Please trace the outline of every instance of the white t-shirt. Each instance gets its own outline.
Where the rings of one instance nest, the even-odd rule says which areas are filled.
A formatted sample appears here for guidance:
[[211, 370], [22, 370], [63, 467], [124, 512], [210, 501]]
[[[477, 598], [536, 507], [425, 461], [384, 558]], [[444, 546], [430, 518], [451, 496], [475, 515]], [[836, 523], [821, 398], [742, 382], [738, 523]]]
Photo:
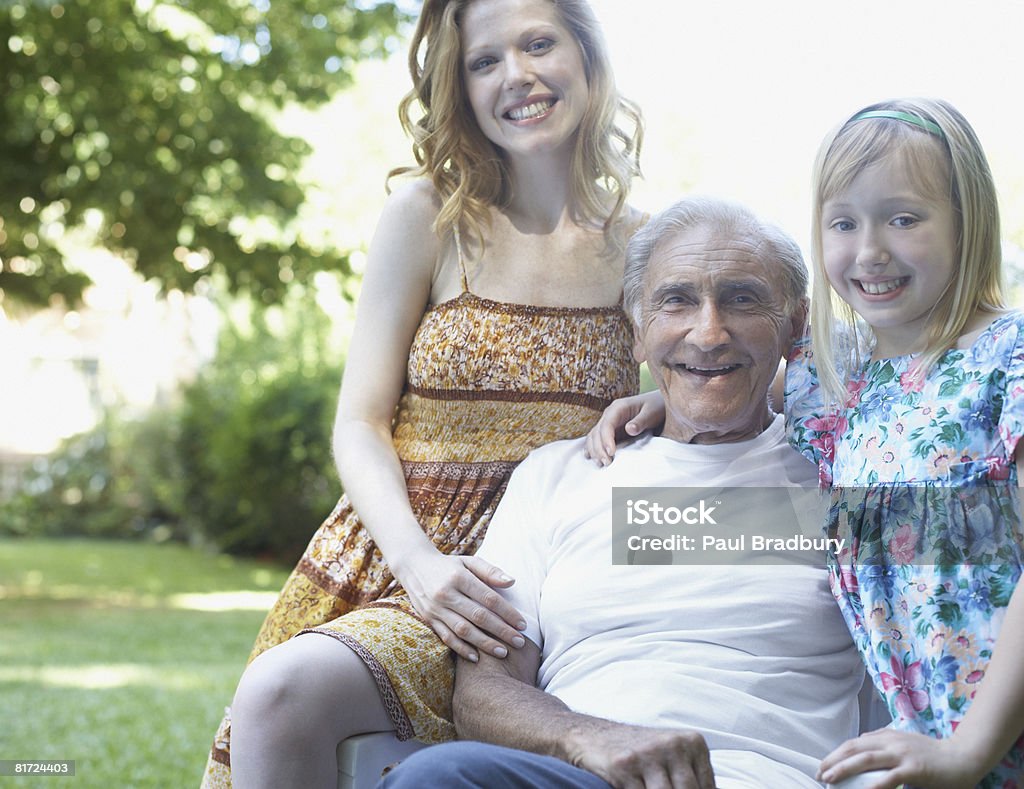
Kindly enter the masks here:
[[533, 452], [515, 471], [478, 554], [517, 580], [503, 595], [522, 612], [528, 624], [525, 635], [543, 650], [537, 685], [581, 713], [644, 726], [690, 728], [703, 734], [710, 748], [720, 786], [819, 786], [812, 779], [821, 758], [844, 740], [858, 733], [857, 693], [863, 678], [863, 667], [828, 587], [825, 566], [617, 566], [612, 564], [612, 488], [638, 486], [772, 487], [816, 484], [815, 468], [786, 444], [780, 415], [765, 432], [750, 441], [713, 445], [690, 445], [650, 435], [617, 450], [614, 462], [601, 470], [583, 456], [583, 440], [554, 442]]

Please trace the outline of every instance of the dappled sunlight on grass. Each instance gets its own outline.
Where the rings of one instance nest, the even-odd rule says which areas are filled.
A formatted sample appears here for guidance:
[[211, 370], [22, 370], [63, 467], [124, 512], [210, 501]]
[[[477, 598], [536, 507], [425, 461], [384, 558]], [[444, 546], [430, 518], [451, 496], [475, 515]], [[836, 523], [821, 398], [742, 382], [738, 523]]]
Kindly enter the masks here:
[[94, 607], [165, 608], [211, 612], [238, 611], [268, 611], [277, 597], [277, 592], [267, 591], [247, 590], [201, 593], [183, 593], [164, 596], [121, 590], [98, 590], [94, 588], [71, 584], [56, 585], [0, 585], [0, 601], [28, 600], [60, 602], [74, 602], [79, 605]]
[[288, 574], [285, 568], [197, 551], [180, 545], [78, 540], [0, 539], [0, 696], [7, 726], [0, 724], [0, 753], [16, 758], [78, 759], [75, 784], [86, 789], [127, 786], [170, 787], [198, 785], [215, 727], [231, 698], [261, 621]]
[[276, 592], [242, 591], [229, 592], [180, 594], [170, 596], [166, 602], [168, 606], [177, 609], [212, 612], [235, 611], [267, 611], [273, 604], [278, 596]]
[[154, 608], [167, 603], [157, 595], [127, 590], [104, 590], [93, 587], [74, 584], [10, 584], [0, 586], [0, 600], [46, 600], [55, 602], [64, 601], [76, 601], [84, 605], [95, 606], [109, 606], [143, 608]]
[[141, 686], [171, 690], [180, 690], [204, 687], [210, 683], [201, 672], [158, 668], [136, 663], [123, 664], [52, 666], [17, 665], [0, 667], [0, 683], [14, 682], [35, 684], [50, 687], [90, 689], [106, 689], [133, 686]]

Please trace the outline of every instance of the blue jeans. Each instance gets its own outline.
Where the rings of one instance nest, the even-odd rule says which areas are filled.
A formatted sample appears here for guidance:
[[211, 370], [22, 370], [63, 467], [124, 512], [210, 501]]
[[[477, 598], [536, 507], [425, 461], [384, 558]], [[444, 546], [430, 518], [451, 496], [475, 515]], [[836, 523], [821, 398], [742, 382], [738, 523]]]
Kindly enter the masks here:
[[447, 789], [610, 789], [610, 785], [592, 773], [576, 767], [556, 758], [479, 742], [459, 741], [434, 746], [418, 751], [404, 760], [378, 783], [377, 789], [422, 789], [426, 787], [443, 787]]

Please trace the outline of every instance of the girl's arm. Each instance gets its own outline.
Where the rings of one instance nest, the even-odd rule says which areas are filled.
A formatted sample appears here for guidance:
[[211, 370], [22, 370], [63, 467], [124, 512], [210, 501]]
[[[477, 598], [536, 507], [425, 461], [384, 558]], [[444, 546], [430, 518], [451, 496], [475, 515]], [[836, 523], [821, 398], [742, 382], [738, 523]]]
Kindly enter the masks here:
[[480, 559], [442, 555], [433, 545], [412, 513], [403, 471], [392, 442], [392, 423], [406, 377], [407, 364], [413, 337], [429, 302], [440, 244], [431, 227], [439, 207], [434, 189], [425, 182], [415, 182], [396, 190], [387, 200], [371, 245], [342, 383], [333, 437], [334, 452], [339, 474], [351, 502], [397, 578], [409, 594], [413, 606], [449, 647], [468, 660], [475, 660], [477, 647], [501, 658], [508, 652], [503, 643], [519, 647], [524, 642], [517, 629], [522, 617], [491, 588], [507, 586], [512, 582], [497, 568]]
[[597, 465], [606, 466], [611, 463], [618, 443], [639, 435], [646, 430], [658, 429], [664, 424], [665, 416], [664, 400], [660, 392], [656, 390], [632, 396], [617, 399], [607, 406], [596, 424], [587, 434], [584, 451], [587, 458], [594, 460]]
[[[1011, 598], [991, 660], [970, 707], [951, 738], [943, 740], [885, 729], [848, 741], [822, 761], [818, 779], [832, 782], [871, 769], [888, 769], [883, 778], [871, 784], [871, 789], [890, 789], [904, 783], [931, 789], [970, 789], [992, 770], [1024, 732], [1024, 669], [1019, 658], [1024, 651], [1024, 584], [1018, 584]], [[1024, 440], [1018, 444], [1015, 454], [1022, 513], [1024, 509]]]
[[[1024, 732], [1024, 668], [1020, 657], [1024, 652], [1024, 584], [1019, 583], [1011, 598], [988, 668], [970, 707], [951, 741], [961, 740], [961, 745], [984, 767], [981, 776], [992, 769]], [[1020, 498], [1020, 511], [1024, 514], [1024, 440], [1016, 446], [1014, 459], [1018, 474], [1018, 494]]]

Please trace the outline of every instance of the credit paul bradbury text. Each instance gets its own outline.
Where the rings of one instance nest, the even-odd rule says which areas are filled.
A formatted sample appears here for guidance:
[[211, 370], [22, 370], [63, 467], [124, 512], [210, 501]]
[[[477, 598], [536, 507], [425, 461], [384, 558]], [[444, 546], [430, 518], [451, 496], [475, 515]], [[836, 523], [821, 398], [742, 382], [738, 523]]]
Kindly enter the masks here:
[[828, 549], [840, 554], [845, 546], [845, 539], [827, 538], [811, 538], [804, 535], [795, 535], [788, 538], [779, 538], [756, 534], [749, 535], [742, 534], [736, 537], [724, 538], [705, 534], [699, 538], [694, 536], [673, 534], [667, 537], [643, 537], [635, 534], [628, 537], [627, 546], [629, 550], [635, 552], [658, 551], [700, 551], [779, 552], [816, 551], [824, 554]]

